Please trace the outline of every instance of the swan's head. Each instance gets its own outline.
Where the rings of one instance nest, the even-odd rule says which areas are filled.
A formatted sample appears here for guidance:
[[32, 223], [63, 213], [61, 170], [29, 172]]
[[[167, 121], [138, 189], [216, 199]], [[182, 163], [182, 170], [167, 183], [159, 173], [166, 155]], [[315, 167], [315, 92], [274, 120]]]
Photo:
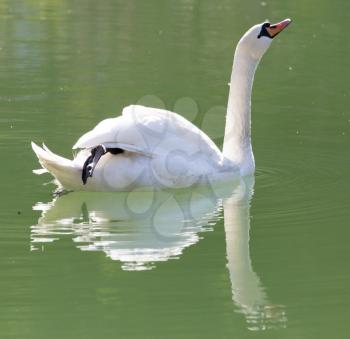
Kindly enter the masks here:
[[267, 50], [271, 43], [274, 37], [275, 37], [285, 28], [291, 23], [291, 19], [286, 19], [276, 24], [272, 24], [268, 22], [261, 23], [254, 26], [247, 31], [240, 40], [237, 47], [247, 53], [252, 57], [257, 60], [261, 58]]

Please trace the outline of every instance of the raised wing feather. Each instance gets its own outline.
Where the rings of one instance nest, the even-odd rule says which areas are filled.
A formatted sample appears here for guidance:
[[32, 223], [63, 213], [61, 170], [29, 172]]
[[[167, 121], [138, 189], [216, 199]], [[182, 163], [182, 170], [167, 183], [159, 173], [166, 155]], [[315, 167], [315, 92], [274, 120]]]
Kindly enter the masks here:
[[103, 120], [92, 130], [82, 136], [72, 148], [91, 148], [103, 143], [118, 144], [125, 146], [120, 148], [127, 149], [129, 145], [131, 151], [148, 154], [148, 155], [166, 151], [172, 151], [177, 149], [186, 150], [187, 155], [201, 152], [208, 155], [214, 160], [219, 160], [221, 153], [217, 147], [209, 137], [189, 121], [175, 113], [165, 110], [137, 105], [131, 105], [123, 109], [122, 116], [115, 118]]

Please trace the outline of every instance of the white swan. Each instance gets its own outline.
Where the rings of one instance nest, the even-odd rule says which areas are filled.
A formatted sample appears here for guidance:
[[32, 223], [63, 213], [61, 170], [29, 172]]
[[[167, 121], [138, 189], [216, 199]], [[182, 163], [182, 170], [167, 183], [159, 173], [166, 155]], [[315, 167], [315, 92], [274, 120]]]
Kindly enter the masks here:
[[169, 111], [136, 105], [125, 107], [120, 117], [105, 120], [101, 122], [92, 130], [82, 136], [72, 148], [81, 150], [73, 160], [69, 160], [52, 153], [44, 144], [43, 149], [32, 142], [32, 147], [44, 169], [34, 172], [40, 174], [46, 170], [56, 178], [59, 186], [68, 190], [111, 191], [129, 190], [138, 187], [172, 188], [185, 187], [209, 182], [232, 176], [241, 176], [253, 174], [255, 167], [251, 144], [250, 119], [251, 93], [255, 70], [261, 58], [271, 44], [273, 38], [290, 23], [291, 19], [287, 19], [273, 25], [267, 22], [253, 26], [243, 36], [236, 47], [230, 84], [223, 151], [221, 152], [212, 140], [203, 132], [180, 115]]

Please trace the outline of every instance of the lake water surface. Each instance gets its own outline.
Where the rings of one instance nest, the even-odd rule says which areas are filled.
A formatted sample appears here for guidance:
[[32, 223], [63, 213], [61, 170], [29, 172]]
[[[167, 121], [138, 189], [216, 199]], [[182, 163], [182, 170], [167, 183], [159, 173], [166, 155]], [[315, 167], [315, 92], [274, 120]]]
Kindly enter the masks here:
[[[350, 133], [349, 91], [350, 47], [348, 40], [350, 3], [344, 0], [328, 2], [310, 1], [176, 1], [68, 1], [1, 0], [0, 5], [0, 139], [1, 169], [0, 250], [0, 338], [306, 338], [347, 338], [350, 303], [349, 205]], [[164, 192], [98, 193], [75, 193], [53, 198], [51, 177], [37, 177], [31, 171], [39, 166], [29, 141], [44, 142], [57, 153], [71, 158], [71, 147], [79, 137], [102, 119], [120, 114], [123, 107], [133, 103], [141, 103], [176, 111], [194, 122], [222, 147], [228, 87], [234, 48], [241, 35], [251, 26], [266, 19], [279, 21], [287, 17], [294, 21], [275, 41], [259, 66], [254, 85], [252, 121], [253, 146], [257, 168], [255, 177], [216, 187]]]

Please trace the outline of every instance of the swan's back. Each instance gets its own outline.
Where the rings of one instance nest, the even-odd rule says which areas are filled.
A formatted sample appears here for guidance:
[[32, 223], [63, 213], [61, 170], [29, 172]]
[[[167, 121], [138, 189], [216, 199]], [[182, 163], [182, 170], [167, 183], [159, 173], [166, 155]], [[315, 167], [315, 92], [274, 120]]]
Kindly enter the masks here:
[[200, 153], [204, 154], [213, 161], [218, 162], [222, 161], [222, 155], [220, 151], [213, 141], [203, 132], [192, 123], [176, 113], [162, 109], [147, 107], [139, 105], [131, 105], [124, 108], [121, 116], [116, 118], [108, 119], [102, 121], [92, 130], [82, 136], [72, 148], [91, 148], [103, 143], [116, 143], [134, 148], [136, 152], [158, 155], [175, 151], [185, 152], [187, 156], [192, 156]]

